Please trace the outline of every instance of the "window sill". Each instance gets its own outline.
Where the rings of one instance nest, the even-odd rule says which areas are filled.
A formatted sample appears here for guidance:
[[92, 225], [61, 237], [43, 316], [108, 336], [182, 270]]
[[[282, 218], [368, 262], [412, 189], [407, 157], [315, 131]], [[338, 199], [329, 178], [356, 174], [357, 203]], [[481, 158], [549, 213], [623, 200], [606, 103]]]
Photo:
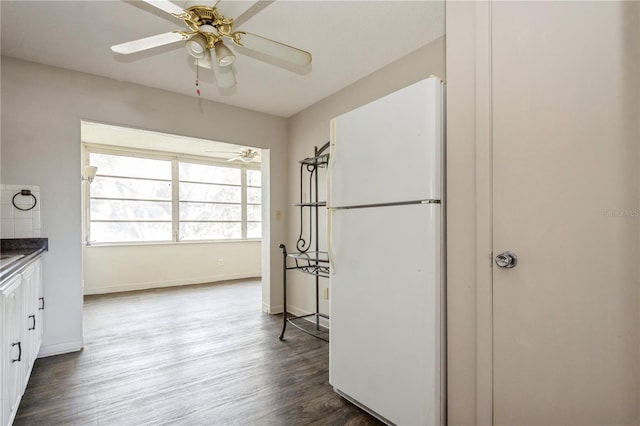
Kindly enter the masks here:
[[83, 246], [87, 248], [97, 248], [120, 247], [133, 247], [156, 246], [164, 246], [169, 245], [176, 246], [180, 246], [196, 244], [229, 244], [261, 242], [261, 239], [242, 239], [240, 240], [208, 240], [188, 241], [172, 242], [174, 241], [158, 242], [130, 242], [108, 243], [95, 243], [91, 244], [83, 243]]

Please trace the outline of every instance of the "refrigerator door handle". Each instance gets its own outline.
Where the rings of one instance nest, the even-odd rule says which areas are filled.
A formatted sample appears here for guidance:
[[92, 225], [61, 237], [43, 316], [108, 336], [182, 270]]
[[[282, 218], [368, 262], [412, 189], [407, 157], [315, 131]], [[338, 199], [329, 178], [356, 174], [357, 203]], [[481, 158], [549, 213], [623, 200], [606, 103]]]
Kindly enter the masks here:
[[337, 149], [335, 133], [336, 129], [336, 122], [335, 119], [330, 121], [330, 136], [329, 159], [327, 167], [327, 180], [326, 178], [327, 186], [326, 196], [327, 214], [327, 224], [326, 228], [327, 232], [327, 247], [329, 262], [329, 274], [335, 274], [335, 264], [333, 251], [332, 234], [332, 224], [333, 208], [331, 199], [332, 191], [332, 182], [333, 166], [336, 160], [336, 153]]
[[333, 209], [329, 208], [327, 211], [327, 227], [326, 225], [327, 233], [328, 259], [329, 259], [329, 273], [334, 275], [335, 271], [335, 266], [333, 250], [332, 235], [332, 225]]
[[326, 183], [327, 187], [326, 196], [326, 203], [328, 209], [332, 207], [331, 197], [332, 181], [333, 166], [336, 160], [335, 159], [337, 147], [336, 148], [335, 129], [336, 124], [334, 119], [330, 123], [330, 136], [329, 157], [327, 167], [327, 174]]

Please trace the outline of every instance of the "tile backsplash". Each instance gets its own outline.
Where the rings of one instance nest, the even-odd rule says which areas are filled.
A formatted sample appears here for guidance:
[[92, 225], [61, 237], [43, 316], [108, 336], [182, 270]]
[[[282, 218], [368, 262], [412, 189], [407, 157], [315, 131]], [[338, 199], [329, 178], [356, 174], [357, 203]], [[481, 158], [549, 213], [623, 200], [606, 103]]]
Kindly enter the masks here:
[[[14, 185], [0, 184], [0, 223], [1, 221], [0, 234], [0, 238], [20, 238], [41, 237], [42, 228], [41, 225], [41, 195], [39, 186], [23, 185]], [[34, 202], [33, 197], [29, 196], [18, 195], [14, 197], [15, 194], [19, 194], [23, 190], [30, 190], [36, 200], [36, 206], [30, 209]], [[12, 200], [15, 200], [15, 205], [23, 209], [29, 209], [29, 210], [22, 211], [14, 206]]]

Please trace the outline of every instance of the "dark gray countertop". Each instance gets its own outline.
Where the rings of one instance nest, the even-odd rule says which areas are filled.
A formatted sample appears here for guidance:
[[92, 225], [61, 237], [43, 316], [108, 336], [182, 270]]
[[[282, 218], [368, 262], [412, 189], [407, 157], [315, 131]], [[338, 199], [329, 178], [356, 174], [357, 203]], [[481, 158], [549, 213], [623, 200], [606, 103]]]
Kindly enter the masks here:
[[15, 260], [9, 259], [11, 263], [2, 264], [0, 261], [0, 282], [11, 277], [31, 261], [41, 255], [43, 252], [48, 251], [48, 238], [15, 238], [11, 239], [0, 239], [0, 257], [20, 257]]

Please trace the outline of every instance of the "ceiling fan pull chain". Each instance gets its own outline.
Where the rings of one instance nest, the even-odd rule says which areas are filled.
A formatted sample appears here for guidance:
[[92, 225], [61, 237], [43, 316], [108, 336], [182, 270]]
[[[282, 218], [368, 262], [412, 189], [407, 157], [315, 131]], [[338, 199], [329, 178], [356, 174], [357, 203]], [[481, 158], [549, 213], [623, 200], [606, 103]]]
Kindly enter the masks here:
[[199, 69], [198, 60], [196, 57], [196, 78], [195, 82], [196, 90], [197, 95], [200, 96], [201, 94], [199, 87]]

